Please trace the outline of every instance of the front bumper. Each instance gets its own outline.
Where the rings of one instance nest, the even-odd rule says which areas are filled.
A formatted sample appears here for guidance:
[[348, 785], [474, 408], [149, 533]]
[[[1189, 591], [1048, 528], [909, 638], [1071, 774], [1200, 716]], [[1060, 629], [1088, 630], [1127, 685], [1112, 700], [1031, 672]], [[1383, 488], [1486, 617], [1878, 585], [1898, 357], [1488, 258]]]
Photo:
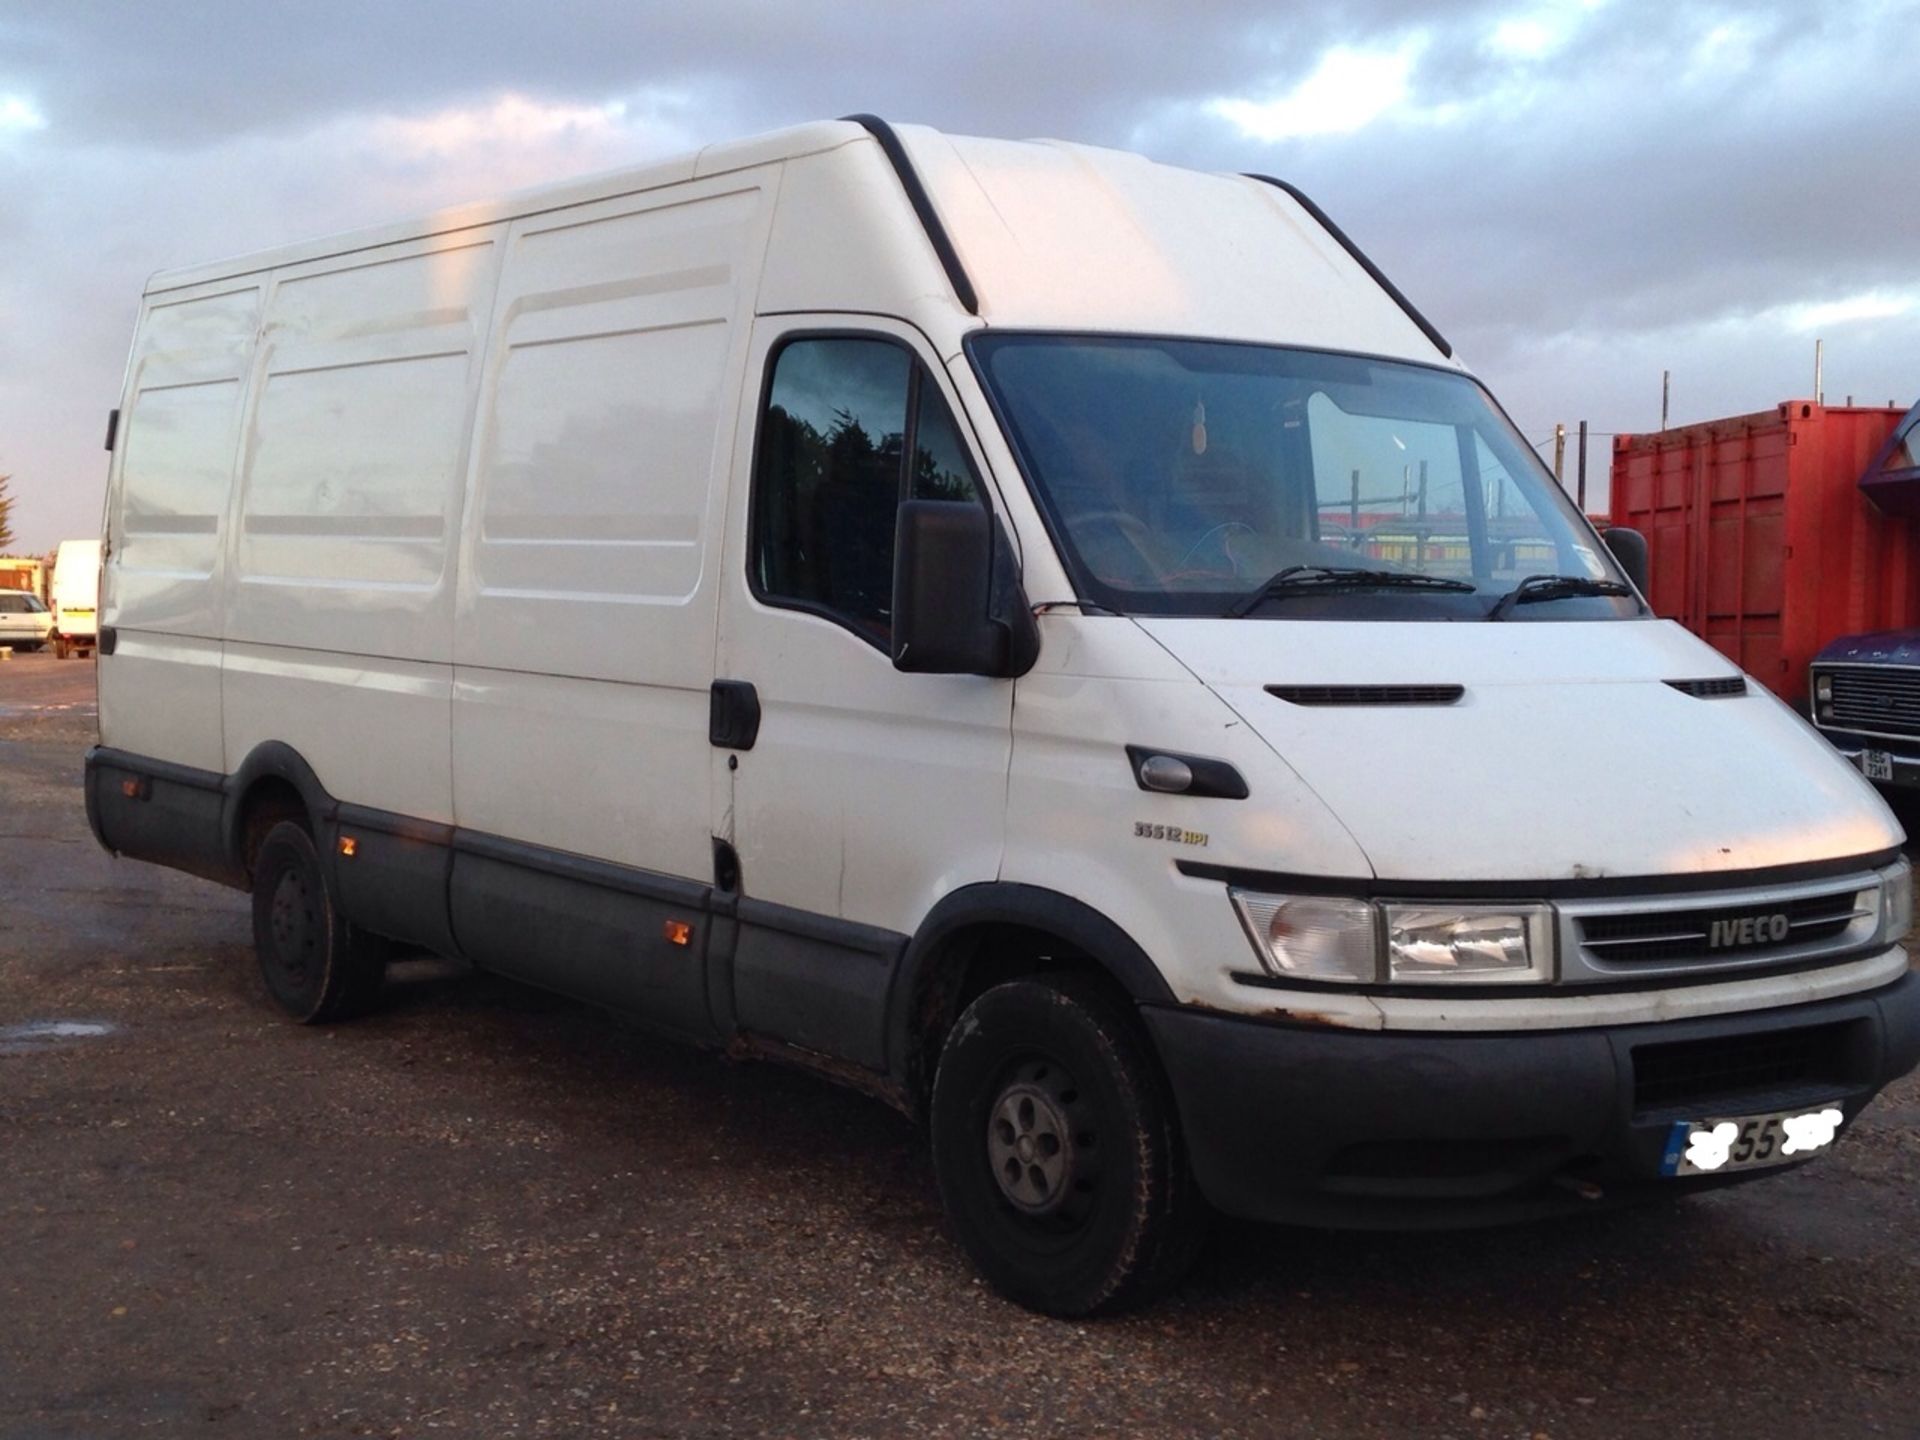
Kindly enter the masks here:
[[1920, 789], [1920, 740], [1868, 736], [1840, 730], [1820, 728], [1820, 732], [1850, 764], [1865, 774], [1865, 753], [1873, 751], [1887, 756], [1891, 767], [1891, 778], [1870, 777], [1879, 785], [1903, 789]]
[[[1796, 1006], [1691, 1020], [1530, 1033], [1365, 1032], [1282, 1024], [1181, 1007], [1142, 1009], [1173, 1086], [1192, 1162], [1203, 1193], [1219, 1210], [1245, 1218], [1347, 1228], [1439, 1228], [1496, 1223], [1729, 1184], [1775, 1172], [1765, 1169], [1680, 1180], [1660, 1177], [1660, 1160], [1673, 1122], [1838, 1101], [1848, 1126], [1879, 1090], [1920, 1063], [1920, 975], [1911, 972], [1877, 991]], [[1778, 1057], [1808, 1056], [1797, 1073]]]

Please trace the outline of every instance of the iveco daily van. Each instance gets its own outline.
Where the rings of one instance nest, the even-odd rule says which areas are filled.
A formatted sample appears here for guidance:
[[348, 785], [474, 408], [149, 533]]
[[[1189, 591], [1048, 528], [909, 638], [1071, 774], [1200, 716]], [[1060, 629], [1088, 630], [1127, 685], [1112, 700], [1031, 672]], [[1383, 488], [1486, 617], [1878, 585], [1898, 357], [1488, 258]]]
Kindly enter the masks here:
[[52, 617], [51, 637], [60, 660], [96, 647], [98, 595], [104, 543], [99, 539], [65, 540], [58, 545], [50, 588]]
[[1308, 199], [1278, 180], [1187, 172], [1084, 146], [961, 139], [862, 118], [807, 127], [382, 229], [160, 275], [146, 289], [126, 378], [107, 509], [99, 745], [87, 762], [91, 824], [105, 847], [249, 889], [265, 987], [299, 1021], [337, 1020], [370, 1003], [395, 946], [420, 947], [628, 1012], [692, 1040], [812, 1066], [924, 1118], [954, 1230], [993, 1284], [1032, 1307], [1081, 1314], [1139, 1299], [1180, 1273], [1208, 1212], [1344, 1226], [1457, 1225], [1695, 1192], [1818, 1158], [1920, 1050], [1920, 991], [1903, 952], [1912, 883], [1888, 809], [1806, 723], [1641, 599], [1645, 546], [1595, 534], [1442, 337]]

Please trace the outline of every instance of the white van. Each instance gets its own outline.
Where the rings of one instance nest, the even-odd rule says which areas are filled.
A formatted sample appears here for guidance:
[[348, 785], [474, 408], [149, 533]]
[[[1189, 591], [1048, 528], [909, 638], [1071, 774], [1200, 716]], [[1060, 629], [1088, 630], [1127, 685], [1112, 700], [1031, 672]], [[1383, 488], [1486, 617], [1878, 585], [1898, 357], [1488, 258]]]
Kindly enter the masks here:
[[266, 987], [297, 1020], [337, 1020], [372, 1002], [395, 947], [421, 947], [628, 1012], [691, 1040], [813, 1067], [925, 1119], [957, 1234], [993, 1284], [1034, 1308], [1080, 1314], [1135, 1301], [1179, 1275], [1209, 1212], [1328, 1225], [1458, 1225], [1696, 1192], [1816, 1157], [1920, 1051], [1920, 991], [1904, 952], [1911, 878], [1889, 810], [1799, 717], [1642, 601], [1645, 543], [1592, 531], [1443, 339], [1314, 205], [1279, 181], [1188, 172], [1089, 147], [957, 138], [856, 116], [369, 232], [156, 276], [141, 306], [111, 471], [98, 748], [88, 757], [88, 813], [103, 846], [250, 889]]
[[87, 652], [95, 647], [98, 627], [97, 613], [103, 546], [101, 539], [64, 540], [58, 545], [51, 583], [52, 639], [58, 659]]

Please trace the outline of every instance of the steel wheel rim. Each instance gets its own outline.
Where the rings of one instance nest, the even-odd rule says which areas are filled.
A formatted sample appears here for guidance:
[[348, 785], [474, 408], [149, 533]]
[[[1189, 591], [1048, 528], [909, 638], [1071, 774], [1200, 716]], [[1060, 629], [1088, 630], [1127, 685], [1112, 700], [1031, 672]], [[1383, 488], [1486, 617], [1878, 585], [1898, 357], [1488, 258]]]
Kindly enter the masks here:
[[1071, 1227], [1084, 1218], [1092, 1197], [1095, 1176], [1090, 1161], [1095, 1140], [1078, 1086], [1063, 1066], [1041, 1057], [1018, 1064], [1001, 1084], [988, 1108], [984, 1139], [987, 1164], [1002, 1199], [1021, 1214]]
[[311, 892], [304, 877], [291, 868], [282, 873], [275, 886], [269, 910], [269, 926], [275, 958], [286, 979], [296, 987], [305, 983], [317, 926]]

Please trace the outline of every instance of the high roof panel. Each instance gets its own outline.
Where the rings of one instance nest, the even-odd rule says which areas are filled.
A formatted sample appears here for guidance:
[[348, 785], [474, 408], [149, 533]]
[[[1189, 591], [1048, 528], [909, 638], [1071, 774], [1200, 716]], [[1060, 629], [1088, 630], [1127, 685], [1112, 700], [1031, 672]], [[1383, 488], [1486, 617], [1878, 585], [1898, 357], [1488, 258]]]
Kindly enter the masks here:
[[977, 326], [1179, 334], [1365, 352], [1439, 363], [1446, 358], [1403, 308], [1325, 226], [1283, 190], [1256, 180], [1166, 166], [1126, 152], [1053, 141], [1011, 141], [953, 136], [915, 125], [896, 131], [977, 296], [978, 320], [959, 303], [896, 176], [865, 126], [832, 120], [722, 144], [660, 163], [576, 179], [415, 219], [155, 276], [149, 294], [506, 220], [774, 162], [805, 161], [788, 169], [761, 308], [876, 310], [901, 314], [952, 335]]
[[147, 294], [225, 279], [277, 267], [495, 223], [573, 205], [641, 192], [687, 180], [816, 153], [866, 138], [866, 132], [855, 124], [828, 120], [713, 145], [644, 166], [627, 167], [532, 188], [499, 198], [460, 205], [410, 219], [303, 241], [269, 250], [156, 273], [148, 283]]
[[909, 125], [899, 130], [980, 296], [982, 319], [999, 326], [1185, 334], [1361, 351], [1439, 362], [1444, 357], [1403, 309], [1318, 221], [1282, 190], [1259, 181], [1162, 165], [1130, 153], [1051, 141], [1016, 142], [951, 136]]

